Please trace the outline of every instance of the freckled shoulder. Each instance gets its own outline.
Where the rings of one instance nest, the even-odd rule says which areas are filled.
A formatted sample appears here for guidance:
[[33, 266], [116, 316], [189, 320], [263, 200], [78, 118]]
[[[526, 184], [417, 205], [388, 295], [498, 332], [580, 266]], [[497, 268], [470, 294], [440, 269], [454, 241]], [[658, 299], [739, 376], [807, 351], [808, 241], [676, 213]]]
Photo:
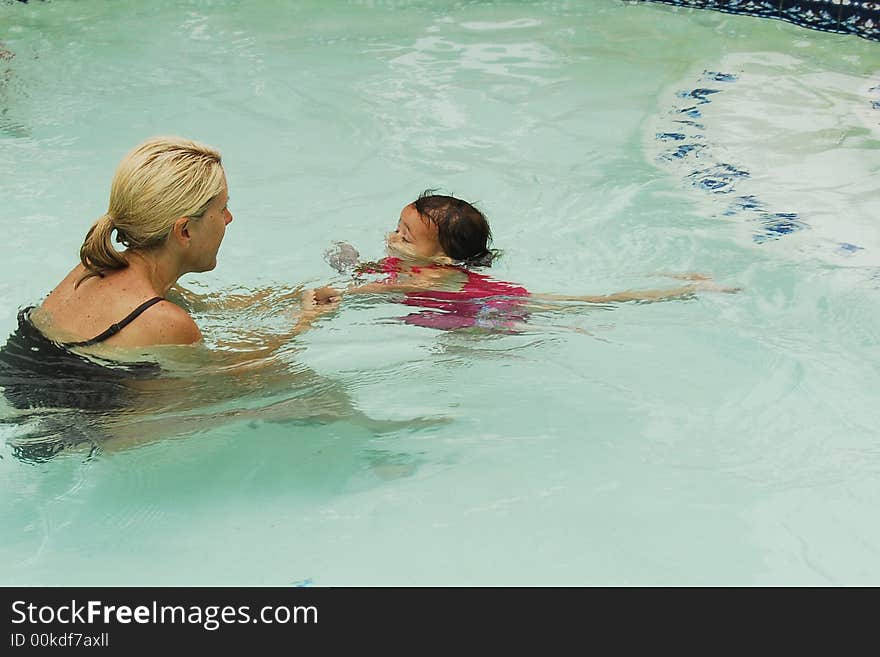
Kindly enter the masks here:
[[[165, 300], [148, 309], [140, 318], [128, 328], [137, 328], [129, 334], [128, 338], [143, 344], [190, 344], [200, 341], [202, 337], [201, 333], [194, 321], [184, 309], [170, 301]], [[125, 335], [125, 330], [120, 335]]]

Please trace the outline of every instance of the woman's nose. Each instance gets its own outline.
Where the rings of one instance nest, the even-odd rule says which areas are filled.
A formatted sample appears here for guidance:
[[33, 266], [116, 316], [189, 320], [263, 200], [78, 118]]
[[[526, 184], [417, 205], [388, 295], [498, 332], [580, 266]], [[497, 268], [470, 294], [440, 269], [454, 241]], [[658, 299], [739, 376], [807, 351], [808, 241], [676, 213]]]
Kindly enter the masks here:
[[225, 221], [226, 225], [230, 224], [233, 220], [233, 215], [228, 209], [226, 213], [227, 215]]

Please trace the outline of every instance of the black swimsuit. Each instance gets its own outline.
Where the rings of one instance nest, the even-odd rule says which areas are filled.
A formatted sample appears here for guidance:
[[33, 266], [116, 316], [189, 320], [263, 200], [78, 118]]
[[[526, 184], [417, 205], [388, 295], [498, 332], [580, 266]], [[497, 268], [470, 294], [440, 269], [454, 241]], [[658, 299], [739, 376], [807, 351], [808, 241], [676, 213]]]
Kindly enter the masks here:
[[105, 359], [89, 358], [71, 351], [71, 348], [95, 345], [106, 340], [120, 331], [148, 308], [162, 300], [162, 297], [156, 297], [143, 303], [122, 320], [89, 341], [58, 343], [47, 338], [32, 322], [29, 315], [33, 307], [22, 309], [18, 315], [18, 327], [0, 351], [0, 386], [9, 403], [16, 408], [71, 408], [87, 410], [109, 410], [127, 405], [134, 391], [125, 382], [135, 379], [154, 378], [161, 370], [158, 364], [153, 362], [121, 363]]

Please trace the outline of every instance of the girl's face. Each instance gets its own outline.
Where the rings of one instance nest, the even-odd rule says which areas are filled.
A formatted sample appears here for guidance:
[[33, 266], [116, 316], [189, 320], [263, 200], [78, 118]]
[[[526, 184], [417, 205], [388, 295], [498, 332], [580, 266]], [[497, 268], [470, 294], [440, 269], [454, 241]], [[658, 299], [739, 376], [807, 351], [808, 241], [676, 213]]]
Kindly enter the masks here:
[[446, 256], [439, 242], [437, 226], [428, 220], [420, 216], [414, 205], [408, 204], [401, 212], [396, 230], [388, 235], [387, 243], [390, 250], [403, 255], [414, 256], [426, 259], [434, 259]]

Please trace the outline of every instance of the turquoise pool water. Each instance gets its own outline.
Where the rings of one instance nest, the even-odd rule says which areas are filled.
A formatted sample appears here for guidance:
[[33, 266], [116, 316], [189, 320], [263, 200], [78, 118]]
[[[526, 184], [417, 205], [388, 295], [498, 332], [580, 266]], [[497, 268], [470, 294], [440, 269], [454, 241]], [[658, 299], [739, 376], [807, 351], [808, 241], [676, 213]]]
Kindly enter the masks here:
[[[111, 173], [124, 151], [151, 134], [184, 134], [218, 146], [224, 154], [234, 215], [215, 272], [183, 281], [197, 291], [222, 296], [267, 285], [283, 290], [342, 279], [322, 257], [334, 240], [350, 241], [364, 257], [377, 258], [401, 207], [430, 186], [482, 203], [504, 255], [491, 273], [535, 291], [594, 294], [668, 283], [654, 273], [698, 271], [744, 289], [738, 295], [704, 294], [695, 300], [541, 313], [517, 335], [441, 332], [396, 322], [407, 310], [389, 300], [356, 298], [246, 377], [234, 369], [188, 372], [186, 400], [166, 400], [148, 415], [116, 418], [126, 434], [95, 451], [75, 446], [46, 461], [16, 458], [13, 445], [29, 428], [4, 406], [0, 452], [0, 584], [259, 584], [286, 585], [503, 584], [880, 584], [880, 409], [880, 201], [875, 182], [880, 162], [879, 44], [749, 18], [619, 2], [269, 2], [58, 2], [0, 6], [0, 153], [0, 221], [5, 233], [0, 287], [0, 330], [12, 331], [17, 308], [38, 300], [71, 268], [86, 228], [105, 210]], [[255, 344], [286, 327], [292, 305], [278, 296], [259, 309], [195, 314], [211, 345], [234, 338]]]

